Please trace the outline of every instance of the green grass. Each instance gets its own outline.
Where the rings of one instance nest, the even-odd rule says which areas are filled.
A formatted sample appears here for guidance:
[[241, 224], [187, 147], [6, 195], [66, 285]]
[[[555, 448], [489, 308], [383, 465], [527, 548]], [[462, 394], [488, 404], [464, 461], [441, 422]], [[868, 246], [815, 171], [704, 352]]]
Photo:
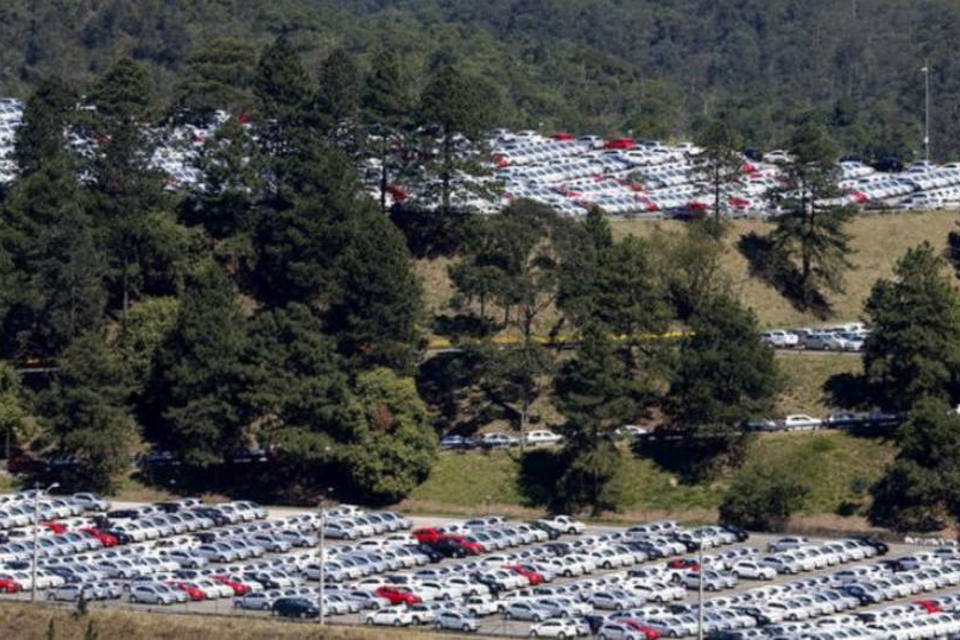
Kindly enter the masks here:
[[834, 406], [824, 386], [831, 378], [844, 374], [862, 374], [862, 361], [860, 357], [838, 354], [792, 354], [786, 353], [777, 355], [778, 365], [784, 380], [784, 388], [777, 402], [777, 413], [782, 416], [797, 413], [804, 413], [816, 416], [823, 416]]
[[[854, 489], [864, 489], [877, 479], [894, 454], [893, 446], [883, 441], [861, 438], [838, 432], [768, 434], [758, 437], [749, 450], [746, 465], [763, 464], [792, 469], [809, 484], [811, 491], [805, 514], [835, 514], [846, 504], [864, 507], [868, 498]], [[436, 511], [466, 513], [483, 509], [488, 501], [495, 510], [523, 514], [528, 507], [518, 486], [519, 456], [518, 452], [496, 451], [488, 453], [442, 453], [429, 479], [416, 489], [405, 504], [410, 509], [429, 507]], [[623, 471], [618, 479], [623, 500], [621, 508], [625, 516], [647, 513], [669, 513], [681, 518], [698, 519], [710, 514], [722, 502], [731, 477], [722, 477], [712, 482], [690, 485], [681, 484], [674, 475], [658, 467], [654, 462], [624, 453]]]

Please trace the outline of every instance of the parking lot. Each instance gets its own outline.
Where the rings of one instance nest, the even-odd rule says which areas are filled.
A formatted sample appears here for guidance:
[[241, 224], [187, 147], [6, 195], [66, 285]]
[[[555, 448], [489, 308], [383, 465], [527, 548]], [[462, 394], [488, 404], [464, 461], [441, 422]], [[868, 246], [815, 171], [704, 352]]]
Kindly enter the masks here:
[[[669, 520], [626, 527], [589, 526], [567, 518], [524, 523], [486, 515], [466, 522], [437, 518], [407, 519], [397, 514], [371, 513], [345, 505], [325, 511], [266, 510], [245, 501], [213, 506], [190, 500], [156, 505], [115, 505], [110, 510], [94, 496], [58, 497], [19, 494], [0, 497], [0, 529], [9, 540], [0, 549], [0, 599], [30, 600], [32, 588], [32, 514], [35, 505], [43, 522], [38, 546], [37, 597], [75, 607], [82, 592], [89, 608], [116, 607], [169, 612], [318, 619], [322, 601], [325, 623], [436, 627], [501, 636], [644, 638], [695, 636], [699, 619], [697, 604], [702, 577], [704, 598], [703, 625], [708, 636], [735, 638], [950, 638], [960, 632], [960, 552], [953, 546], [886, 545], [871, 539], [812, 540], [791, 536], [752, 535], [719, 527], [687, 528]], [[324, 561], [321, 565], [320, 532], [324, 532]]]

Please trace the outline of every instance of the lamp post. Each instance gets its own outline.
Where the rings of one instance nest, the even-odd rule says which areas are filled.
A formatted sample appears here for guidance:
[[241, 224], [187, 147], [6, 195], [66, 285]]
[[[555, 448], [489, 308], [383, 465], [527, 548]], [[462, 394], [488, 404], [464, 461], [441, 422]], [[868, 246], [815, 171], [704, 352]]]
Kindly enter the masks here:
[[697, 636], [698, 640], [703, 640], [703, 623], [704, 619], [703, 600], [704, 594], [703, 577], [704, 573], [703, 556], [703, 539], [701, 538], [699, 543], [698, 554], [699, 575], [698, 586], [698, 629]]
[[930, 93], [929, 70], [929, 66], [925, 63], [921, 70], [924, 75], [925, 92], [924, 127], [924, 143], [925, 159], [928, 163], [930, 159], [930, 133], [929, 129], [930, 115]]
[[325, 492], [321, 493], [320, 505], [321, 509], [321, 522], [319, 542], [320, 556], [319, 607], [320, 612], [319, 617], [320, 626], [325, 624], [325, 565], [326, 560], [325, 555], [325, 528], [326, 516], [324, 507], [325, 497], [333, 492], [332, 488], [328, 487]]
[[34, 505], [33, 532], [33, 549], [32, 560], [31, 583], [31, 602], [36, 602], [36, 594], [38, 554], [38, 534], [39, 512], [39, 498], [42, 493], [47, 493], [60, 486], [58, 483], [53, 483], [45, 490], [41, 492], [39, 488], [39, 484], [35, 482]]

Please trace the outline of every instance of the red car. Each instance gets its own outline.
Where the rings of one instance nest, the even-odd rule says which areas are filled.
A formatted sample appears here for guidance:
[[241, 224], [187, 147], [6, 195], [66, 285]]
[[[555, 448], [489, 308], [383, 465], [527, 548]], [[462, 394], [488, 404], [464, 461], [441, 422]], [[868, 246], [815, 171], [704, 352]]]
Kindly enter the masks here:
[[418, 604], [422, 603], [422, 599], [417, 595], [408, 589], [390, 585], [384, 585], [377, 588], [374, 593], [379, 597], [387, 599], [392, 607], [400, 604], [409, 605]]
[[504, 568], [514, 572], [526, 578], [531, 586], [536, 586], [542, 584], [544, 581], [544, 576], [534, 570], [522, 565], [509, 565], [503, 565]]
[[696, 560], [685, 558], [678, 558], [668, 562], [667, 567], [670, 569], [676, 569], [696, 572], [700, 570], [700, 565]]
[[928, 600], [918, 600], [913, 603], [924, 608], [926, 612], [931, 614], [936, 613], [940, 613], [944, 611], [941, 605], [934, 601]]
[[624, 620], [623, 624], [629, 627], [636, 632], [644, 634], [647, 640], [657, 640], [662, 637], [662, 632], [655, 628], [647, 626], [636, 620]]
[[484, 553], [486, 549], [482, 543], [471, 538], [458, 535], [445, 535], [443, 540], [455, 543], [466, 551], [471, 555], [476, 555]]
[[59, 522], [44, 522], [40, 525], [55, 534], [60, 534], [65, 533], [68, 529], [67, 525]]
[[252, 589], [249, 585], [231, 580], [229, 576], [223, 575], [215, 575], [210, 578], [230, 587], [236, 596], [242, 596], [248, 594]]
[[116, 536], [101, 531], [93, 527], [85, 527], [78, 530], [98, 539], [104, 547], [113, 547], [118, 545], [119, 541]]
[[444, 538], [444, 534], [434, 527], [421, 527], [413, 530], [413, 534], [419, 543], [428, 544], [432, 544], [438, 542]]
[[200, 588], [185, 582], [173, 581], [168, 581], [167, 584], [186, 593], [191, 601], [202, 601], [206, 599], [206, 593]]
[[12, 578], [6, 578], [0, 577], [0, 592], [8, 593], [8, 594], [20, 592], [22, 588], [20, 583]]

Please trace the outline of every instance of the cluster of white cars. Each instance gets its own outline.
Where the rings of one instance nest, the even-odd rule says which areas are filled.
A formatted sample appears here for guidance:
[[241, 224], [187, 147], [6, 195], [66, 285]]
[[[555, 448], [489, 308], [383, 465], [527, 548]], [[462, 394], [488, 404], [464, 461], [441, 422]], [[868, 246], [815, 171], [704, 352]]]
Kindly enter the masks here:
[[0, 98], [0, 184], [7, 184], [13, 181], [17, 175], [17, 166], [14, 156], [14, 149], [17, 129], [22, 125], [23, 103], [15, 98]]
[[852, 322], [823, 328], [777, 329], [765, 331], [761, 334], [762, 341], [777, 349], [801, 349], [825, 351], [862, 351], [870, 329], [858, 322]]

